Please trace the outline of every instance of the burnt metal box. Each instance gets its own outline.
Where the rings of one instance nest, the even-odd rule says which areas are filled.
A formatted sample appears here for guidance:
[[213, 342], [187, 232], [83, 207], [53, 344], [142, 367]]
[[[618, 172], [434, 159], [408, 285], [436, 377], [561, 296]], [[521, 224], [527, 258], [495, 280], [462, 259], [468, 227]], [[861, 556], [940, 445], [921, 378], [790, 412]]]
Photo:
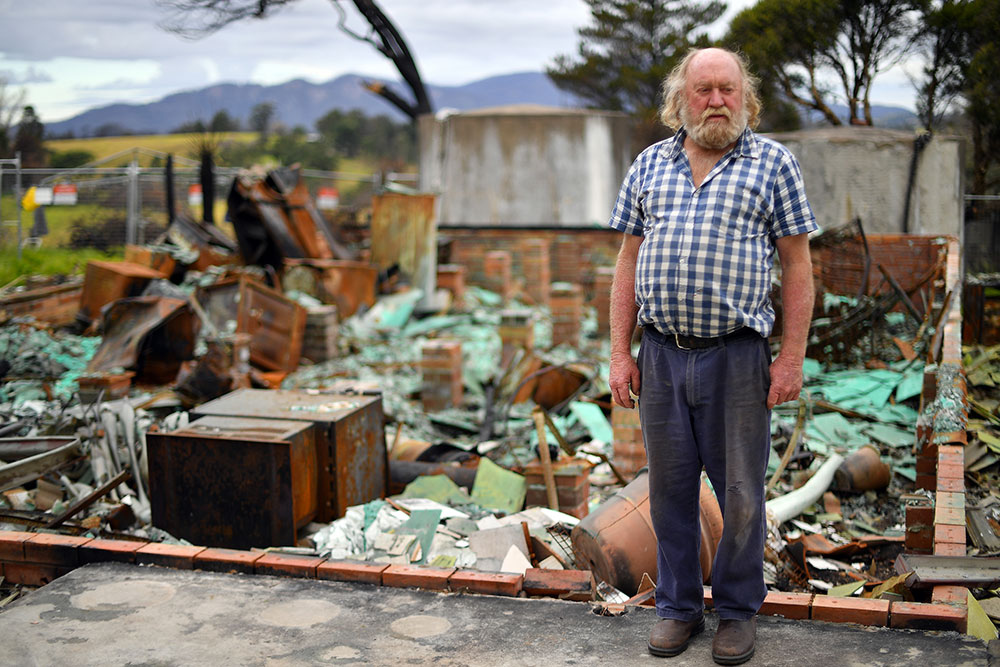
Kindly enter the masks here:
[[316, 516], [316, 449], [313, 429], [303, 422], [242, 417], [206, 416], [170, 433], [148, 433], [149, 481], [153, 524], [177, 537], [182, 537], [197, 545], [238, 549], [274, 546], [295, 546], [297, 529]]
[[236, 332], [250, 334], [250, 362], [261, 368], [274, 371], [292, 371], [298, 367], [306, 324], [306, 310], [295, 302], [284, 297], [281, 293], [245, 276], [221, 280], [211, 285], [199, 288], [197, 297], [215, 328], [224, 331], [228, 320], [237, 320]]
[[80, 301], [80, 317], [88, 322], [98, 318], [104, 305], [122, 298], [138, 296], [151, 280], [169, 277], [162, 272], [151, 268], [128, 262], [118, 262], [91, 260], [87, 265]]
[[385, 496], [388, 488], [388, 460], [384, 430], [384, 419], [381, 396], [308, 393], [304, 391], [241, 389], [196, 407], [195, 415], [243, 415], [255, 417], [310, 422], [314, 428], [318, 467], [317, 492], [317, 521], [327, 522], [343, 516], [349, 506], [362, 504]]

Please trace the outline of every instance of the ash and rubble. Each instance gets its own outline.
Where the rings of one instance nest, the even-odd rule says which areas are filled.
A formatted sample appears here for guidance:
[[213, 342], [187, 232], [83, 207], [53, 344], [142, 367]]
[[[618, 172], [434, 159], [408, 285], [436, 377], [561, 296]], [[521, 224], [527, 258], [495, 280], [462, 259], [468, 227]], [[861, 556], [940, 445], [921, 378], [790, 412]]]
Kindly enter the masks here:
[[[580, 524], [616, 498], [639, 472], [618, 470], [607, 381], [609, 346], [592, 306], [583, 307], [577, 343], [553, 345], [553, 311], [520, 293], [506, 296], [472, 284], [460, 296], [438, 289], [438, 311], [416, 312], [424, 294], [417, 288], [378, 274], [374, 298], [352, 311], [323, 284], [324, 272], [339, 270], [338, 261], [355, 264], [364, 253], [336, 244], [337, 233], [316, 217], [298, 217], [251, 248], [244, 234], [228, 247], [219, 232], [188, 220], [143, 255], [174, 266], [133, 294], [102, 304], [103, 312], [61, 327], [16, 314], [0, 326], [0, 433], [5, 441], [0, 472], [21, 460], [16, 443], [60, 437], [76, 444], [75, 454], [5, 489], [0, 497], [0, 530], [58, 530], [70, 534], [186, 544], [189, 540], [153, 525], [148, 433], [167, 434], [196, 422], [198, 406], [237, 390], [292, 391], [329, 398], [341, 409], [351, 396], [380, 396], [389, 469], [384, 496], [348, 506], [341, 517], [300, 527], [294, 544], [258, 544], [258, 548], [334, 558], [523, 573], [526, 568], [583, 569], [572, 537]], [[773, 412], [769, 506], [804, 490], [780, 518], [772, 515], [765, 559], [771, 590], [915, 599], [892, 566], [906, 544], [906, 499], [919, 494], [915, 453], [925, 377], [931, 371], [948, 380], [964, 369], [937, 369], [925, 363], [939, 327], [932, 297], [922, 318], [900, 306], [900, 291], [880, 286], [873, 296], [820, 293], [801, 401], [780, 406]], [[938, 406], [923, 406], [937, 434], [969, 429], [966, 467], [970, 510], [980, 517], [969, 554], [998, 554], [1000, 427], [1000, 348], [969, 347], [964, 364], [975, 418], [964, 422], [962, 394], [937, 393]], [[255, 293], [279, 305], [275, 336], [287, 336], [283, 313], [322, 314], [315, 356], [286, 359], [282, 342], [252, 340], [244, 311]], [[427, 390], [421, 349], [432, 340], [461, 345], [461, 401], [431, 410], [420, 396]], [[289, 245], [304, 238], [327, 248], [302, 248], [301, 257], [315, 257], [319, 280], [298, 280], [285, 291], [276, 278]], [[585, 494], [582, 511], [554, 500], [552, 465], [571, 470], [572, 491]], [[517, 311], [531, 329], [532, 346], [511, 345], [502, 337], [502, 311]], [[617, 581], [599, 581], [597, 598], [618, 604], [644, 591], [616, 589]], [[541, 377], [554, 380], [543, 398], [534, 386]], [[122, 480], [97, 499], [94, 490], [124, 474]], [[335, 324], [327, 317], [331, 304], [340, 309]], [[404, 462], [420, 466], [396, 478]], [[115, 320], [111, 316], [117, 307], [131, 306]], [[208, 255], [216, 265], [197, 264]], [[271, 262], [255, 266], [251, 256]]]

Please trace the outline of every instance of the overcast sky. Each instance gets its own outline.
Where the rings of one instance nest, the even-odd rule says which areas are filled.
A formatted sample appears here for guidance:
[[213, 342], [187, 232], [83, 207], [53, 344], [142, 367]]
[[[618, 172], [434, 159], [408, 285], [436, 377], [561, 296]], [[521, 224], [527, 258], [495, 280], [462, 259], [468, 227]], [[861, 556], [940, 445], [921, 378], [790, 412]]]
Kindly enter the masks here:
[[[399, 75], [389, 61], [367, 44], [352, 39], [337, 29], [338, 14], [330, 0], [299, 0], [264, 20], [243, 20], [199, 40], [186, 40], [159, 27], [170, 15], [153, 0], [0, 0], [0, 74], [12, 85], [27, 90], [27, 102], [34, 105], [44, 123], [62, 120], [90, 108], [118, 102], [147, 103], [174, 92], [225, 82], [273, 84], [299, 78], [319, 83], [348, 72], [397, 79]], [[379, 0], [379, 5], [402, 32], [426, 83], [448, 85], [463, 84], [493, 75], [544, 70], [557, 54], [575, 54], [578, 41], [577, 29], [589, 23], [590, 15], [584, 0]], [[913, 90], [901, 67], [879, 78], [871, 101], [913, 108]], [[364, 33], [368, 27], [349, 0], [341, 0], [349, 26]], [[720, 35], [727, 18], [754, 0], [730, 0], [728, 13], [713, 32]]]

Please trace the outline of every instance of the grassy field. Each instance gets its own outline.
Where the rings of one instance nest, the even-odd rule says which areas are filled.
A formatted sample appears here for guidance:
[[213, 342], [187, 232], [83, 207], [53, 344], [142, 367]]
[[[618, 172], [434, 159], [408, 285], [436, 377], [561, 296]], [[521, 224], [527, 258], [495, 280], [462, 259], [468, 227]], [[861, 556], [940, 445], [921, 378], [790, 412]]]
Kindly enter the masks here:
[[[93, 154], [97, 161], [122, 152], [130, 151], [134, 148], [141, 148], [196, 160], [198, 142], [201, 135], [193, 133], [186, 134], [144, 135], [51, 140], [45, 142], [46, 147], [53, 151], [87, 151]], [[217, 135], [219, 141], [236, 141], [246, 143], [253, 141], [257, 135], [252, 132], [234, 132]], [[149, 166], [153, 159], [151, 156], [141, 156], [139, 166]], [[123, 156], [121, 160], [122, 164], [127, 163], [130, 156]]]
[[20, 276], [27, 275], [82, 275], [89, 260], [121, 260], [124, 254], [120, 249], [110, 253], [106, 253], [92, 249], [37, 248], [26, 247], [22, 249], [21, 258], [18, 260], [16, 247], [0, 248], [0, 287], [6, 286]]
[[[199, 134], [167, 134], [165, 135], [146, 135], [49, 140], [44, 143], [50, 150], [62, 152], [71, 151], [87, 151], [94, 155], [96, 160], [101, 160], [116, 154], [130, 151], [135, 148], [139, 148], [196, 160]], [[371, 174], [377, 170], [378, 164], [375, 158], [364, 156], [354, 158], [344, 157], [340, 159], [337, 171], [348, 173]], [[252, 132], [233, 132], [218, 135], [219, 141], [233, 141], [247, 143], [254, 141], [257, 135]], [[150, 156], [140, 156], [140, 166], [149, 166], [154, 158]], [[121, 163], [105, 166], [124, 166], [129, 160], [131, 155], [122, 155]]]

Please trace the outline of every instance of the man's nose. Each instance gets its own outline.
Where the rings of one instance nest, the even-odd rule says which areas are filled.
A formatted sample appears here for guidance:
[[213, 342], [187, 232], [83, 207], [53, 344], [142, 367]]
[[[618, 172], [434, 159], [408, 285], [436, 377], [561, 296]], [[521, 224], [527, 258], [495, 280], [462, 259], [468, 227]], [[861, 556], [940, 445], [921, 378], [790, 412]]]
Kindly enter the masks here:
[[724, 106], [724, 100], [720, 90], [717, 88], [713, 88], [710, 95], [709, 102], [709, 106], [714, 107], [720, 107]]

